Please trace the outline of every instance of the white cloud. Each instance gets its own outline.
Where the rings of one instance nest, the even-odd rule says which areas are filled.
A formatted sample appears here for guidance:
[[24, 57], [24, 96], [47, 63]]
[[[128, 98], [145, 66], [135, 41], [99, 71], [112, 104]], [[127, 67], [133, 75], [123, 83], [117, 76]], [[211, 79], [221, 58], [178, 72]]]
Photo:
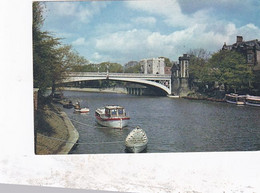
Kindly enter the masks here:
[[[135, 11], [135, 17], [131, 17], [126, 24], [119, 18], [117, 23], [109, 23], [109, 20], [105, 21], [108, 23], [98, 23], [91, 26], [93, 30], [91, 35], [87, 37], [82, 33], [81, 37], [71, 43], [75, 46], [79, 46], [82, 50], [84, 45], [89, 45], [85, 49], [83, 53], [88, 53], [89, 60], [99, 62], [106, 61], [126, 63], [130, 60], [139, 60], [143, 58], [162, 56], [168, 57], [172, 60], [177, 60], [179, 56], [191, 49], [202, 48], [212, 52], [220, 50], [224, 42], [228, 44], [233, 44], [236, 40], [236, 35], [242, 35], [244, 40], [259, 39], [260, 30], [257, 24], [249, 23], [238, 26], [227, 17], [223, 17], [219, 19], [212, 14], [212, 8], [209, 3], [202, 8], [197, 8], [191, 13], [187, 14], [183, 12], [177, 0], [154, 0], [150, 1], [124, 1], [127, 7]], [[100, 11], [107, 6], [108, 2], [93, 1], [85, 4], [72, 2], [60, 3], [55, 4], [56, 14], [60, 15], [73, 17], [73, 21], [79, 21], [87, 23], [91, 19], [98, 14], [103, 12]], [[154, 31], [147, 30], [155, 26]], [[222, 0], [221, 3], [227, 3], [227, 0]], [[161, 27], [167, 29], [166, 33]]]
[[260, 28], [259, 28], [253, 24], [251, 23], [250, 23], [246, 25], [241, 27], [237, 30], [239, 35], [242, 35], [244, 38], [244, 40], [247, 40], [251, 38], [252, 39], [260, 39]]
[[[234, 43], [237, 35], [243, 35], [245, 40], [256, 39], [260, 33], [260, 29], [253, 24], [249, 24], [238, 29], [233, 23], [229, 23], [223, 26], [223, 22], [219, 22], [213, 27], [209, 29], [207, 24], [196, 24], [181, 30], [175, 31], [166, 35], [159, 32], [154, 32], [146, 30], [140, 30], [136, 29], [125, 31], [116, 32], [96, 39], [94, 48], [99, 51], [100, 56], [103, 53], [110, 56], [115, 55], [122, 57], [125, 57], [124, 63], [131, 59], [138, 60], [145, 58], [163, 56], [168, 57], [172, 60], [177, 60], [178, 57], [192, 49], [202, 48], [211, 52], [215, 52], [222, 48], [222, 46], [226, 41], [229, 45]], [[222, 28], [224, 31], [214, 31], [214, 28]], [[119, 59], [115, 57], [114, 60]], [[129, 58], [130, 54], [132, 58]]]
[[87, 2], [84, 4], [83, 4], [79, 2], [52, 2], [48, 4], [51, 10], [51, 12], [55, 13], [56, 16], [64, 17], [65, 16], [73, 17], [79, 20], [79, 21], [87, 23], [88, 22], [93, 18], [93, 16], [99, 13], [100, 13], [101, 9], [105, 8], [107, 6], [108, 2], [98, 2], [92, 1], [94, 2]]
[[77, 8], [78, 5], [72, 2], [66, 2], [58, 3], [52, 2], [52, 6], [53, 5], [51, 8], [53, 12], [57, 15], [62, 16], [71, 16], [75, 15]]
[[162, 16], [164, 17], [166, 25], [167, 24], [176, 27], [181, 27], [186, 26], [194, 19], [189, 18], [183, 14], [179, 5], [177, 1], [173, 0], [164, 0], [162, 4], [162, 0], [154, 0], [152, 1], [127, 1], [126, 3], [129, 8], [137, 10], [144, 11], [148, 13], [157, 15]]
[[71, 43], [73, 44], [71, 45], [75, 46], [79, 46], [86, 45], [86, 43], [85, 38], [81, 38], [83, 37], [79, 38]]

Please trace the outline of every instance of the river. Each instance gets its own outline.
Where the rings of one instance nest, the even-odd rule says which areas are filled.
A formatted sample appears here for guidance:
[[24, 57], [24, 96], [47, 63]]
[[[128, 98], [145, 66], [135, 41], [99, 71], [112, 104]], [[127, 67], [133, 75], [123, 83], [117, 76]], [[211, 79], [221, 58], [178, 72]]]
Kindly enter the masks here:
[[[72, 109], [64, 109], [79, 133], [79, 143], [71, 153], [74, 154], [97, 154], [120, 153], [125, 153], [124, 141], [129, 132], [138, 125], [145, 130], [149, 140], [147, 149], [145, 153], [187, 152], [200, 152], [239, 151], [254, 151], [260, 149], [260, 108], [248, 106], [238, 106], [226, 103], [180, 99], [174, 99], [166, 97], [150, 96], [136, 96], [123, 94], [101, 93], [94, 93], [71, 91], [64, 91], [64, 96], [74, 102], [79, 101], [82, 107], [87, 105], [90, 109], [90, 112], [86, 114], [74, 114]], [[125, 107], [127, 113], [131, 118], [127, 127], [121, 130], [102, 127], [96, 123], [94, 113], [96, 108], [111, 104], [115, 104]]]

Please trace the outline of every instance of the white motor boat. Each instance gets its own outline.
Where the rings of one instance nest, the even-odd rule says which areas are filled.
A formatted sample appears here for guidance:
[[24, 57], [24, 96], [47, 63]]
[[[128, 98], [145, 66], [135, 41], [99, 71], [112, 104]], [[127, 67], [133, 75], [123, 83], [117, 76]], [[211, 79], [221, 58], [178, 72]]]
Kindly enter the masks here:
[[87, 113], [91, 110], [87, 107], [81, 107], [79, 102], [77, 102], [74, 106], [74, 113]]
[[102, 108], [98, 108], [95, 112], [95, 115], [97, 123], [103, 126], [113, 128], [120, 128], [120, 129], [126, 126], [127, 126], [128, 122], [130, 119], [130, 117], [126, 116], [126, 113], [124, 108], [120, 106], [116, 105], [110, 105]]
[[131, 131], [126, 138], [125, 143], [126, 149], [128, 152], [137, 153], [144, 151], [147, 147], [148, 139], [144, 130], [138, 127], [137, 127]]

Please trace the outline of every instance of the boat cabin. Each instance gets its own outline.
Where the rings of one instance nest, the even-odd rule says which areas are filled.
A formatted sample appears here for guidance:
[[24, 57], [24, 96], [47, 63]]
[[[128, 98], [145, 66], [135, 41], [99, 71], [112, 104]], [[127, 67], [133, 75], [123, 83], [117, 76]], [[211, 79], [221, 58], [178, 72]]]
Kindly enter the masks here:
[[124, 108], [120, 106], [106, 106], [105, 109], [105, 115], [108, 117], [122, 117], [126, 116], [126, 113]]

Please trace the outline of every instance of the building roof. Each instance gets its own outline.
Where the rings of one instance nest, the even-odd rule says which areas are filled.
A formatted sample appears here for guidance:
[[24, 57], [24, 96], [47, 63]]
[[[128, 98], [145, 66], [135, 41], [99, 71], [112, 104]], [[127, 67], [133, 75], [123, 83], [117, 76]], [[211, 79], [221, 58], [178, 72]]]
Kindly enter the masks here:
[[116, 105], [109, 105], [104, 108], [108, 109], [123, 109], [123, 107]]
[[187, 54], [183, 54], [183, 56], [179, 57], [179, 60], [189, 60], [190, 58], [191, 57]]
[[260, 50], [260, 41], [258, 41], [258, 39], [246, 41], [243, 41], [243, 38], [241, 41], [237, 41], [237, 42], [231, 45], [226, 45], [226, 44], [225, 42], [222, 49], [236, 49], [241, 48], [241, 49], [245, 48], [249, 49], [247, 48], [255, 48], [256, 50]]

